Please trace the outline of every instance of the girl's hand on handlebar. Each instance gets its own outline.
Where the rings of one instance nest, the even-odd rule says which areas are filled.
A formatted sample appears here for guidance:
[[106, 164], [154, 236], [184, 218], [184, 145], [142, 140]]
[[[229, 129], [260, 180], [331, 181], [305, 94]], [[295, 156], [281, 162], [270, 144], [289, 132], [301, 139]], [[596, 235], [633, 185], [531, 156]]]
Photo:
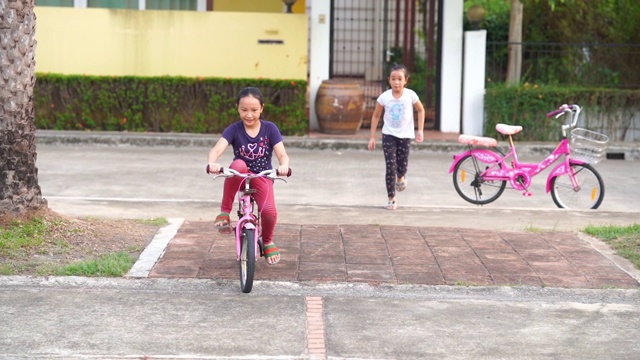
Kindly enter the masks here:
[[290, 176], [290, 169], [289, 167], [284, 165], [280, 165], [277, 169], [277, 175], [280, 176]]
[[221, 169], [221, 165], [218, 163], [209, 163], [207, 166], [207, 173], [214, 174], [219, 174]]

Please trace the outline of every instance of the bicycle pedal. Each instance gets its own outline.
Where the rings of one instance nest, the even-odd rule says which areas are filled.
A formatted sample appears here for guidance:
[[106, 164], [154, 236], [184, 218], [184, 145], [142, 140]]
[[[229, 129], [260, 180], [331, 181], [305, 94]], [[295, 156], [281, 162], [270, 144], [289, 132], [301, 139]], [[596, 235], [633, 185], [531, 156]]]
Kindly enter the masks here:
[[527, 191], [524, 191], [522, 195], [526, 197], [532, 197], [533, 195], [534, 194]]

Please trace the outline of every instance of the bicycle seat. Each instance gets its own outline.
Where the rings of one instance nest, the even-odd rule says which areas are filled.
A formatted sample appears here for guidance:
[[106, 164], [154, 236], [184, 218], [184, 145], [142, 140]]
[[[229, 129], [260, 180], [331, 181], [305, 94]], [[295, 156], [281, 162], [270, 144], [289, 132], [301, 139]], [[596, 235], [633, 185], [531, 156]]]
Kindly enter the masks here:
[[522, 126], [517, 126], [502, 124], [500, 123], [496, 125], [496, 130], [502, 134], [505, 135], [513, 135], [523, 130]]
[[494, 138], [469, 135], [461, 134], [458, 138], [458, 142], [463, 144], [470, 145], [476, 145], [489, 147], [493, 147], [497, 146], [497, 142]]

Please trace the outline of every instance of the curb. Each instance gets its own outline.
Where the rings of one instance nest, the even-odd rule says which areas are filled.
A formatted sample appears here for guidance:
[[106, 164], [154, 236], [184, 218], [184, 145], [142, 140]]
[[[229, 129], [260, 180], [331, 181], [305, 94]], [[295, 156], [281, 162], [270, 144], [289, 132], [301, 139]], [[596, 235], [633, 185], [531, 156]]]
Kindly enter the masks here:
[[[101, 132], [42, 130], [36, 130], [36, 145], [93, 145], [112, 146], [181, 147], [212, 147], [220, 135], [216, 134], [160, 133]], [[361, 138], [316, 138], [308, 135], [299, 137], [285, 136], [286, 147], [313, 150], [366, 150], [369, 139]], [[464, 146], [455, 141], [449, 140], [432, 140], [426, 139], [423, 143], [412, 142], [412, 150], [451, 154], [459, 153], [464, 150]], [[640, 160], [640, 143], [613, 143], [607, 149], [607, 158], [629, 160]], [[518, 155], [527, 155], [546, 156], [556, 147], [557, 143], [538, 142], [518, 142]], [[505, 151], [508, 147], [507, 142], [499, 142], [497, 146]]]

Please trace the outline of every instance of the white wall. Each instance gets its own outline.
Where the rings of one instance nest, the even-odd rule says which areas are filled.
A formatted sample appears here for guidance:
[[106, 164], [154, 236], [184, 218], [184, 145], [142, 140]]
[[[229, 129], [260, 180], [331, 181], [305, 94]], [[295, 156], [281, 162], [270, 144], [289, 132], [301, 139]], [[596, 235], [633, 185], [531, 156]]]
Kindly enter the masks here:
[[440, 130], [443, 132], [450, 132], [459, 133], [461, 129], [462, 63], [463, 45], [463, 0], [444, 0], [443, 17], [440, 23], [443, 24], [443, 32], [441, 62], [442, 62], [440, 92]]
[[484, 108], [486, 53], [486, 30], [476, 30], [464, 32], [464, 65], [463, 80], [462, 133], [470, 135], [482, 136], [484, 132]]
[[315, 131], [319, 129], [317, 115], [315, 111], [315, 100], [317, 93], [322, 81], [329, 78], [330, 42], [330, 36], [331, 14], [330, 1], [322, 0], [308, 0], [310, 8], [309, 22], [310, 24], [310, 45], [309, 78], [309, 129]]

